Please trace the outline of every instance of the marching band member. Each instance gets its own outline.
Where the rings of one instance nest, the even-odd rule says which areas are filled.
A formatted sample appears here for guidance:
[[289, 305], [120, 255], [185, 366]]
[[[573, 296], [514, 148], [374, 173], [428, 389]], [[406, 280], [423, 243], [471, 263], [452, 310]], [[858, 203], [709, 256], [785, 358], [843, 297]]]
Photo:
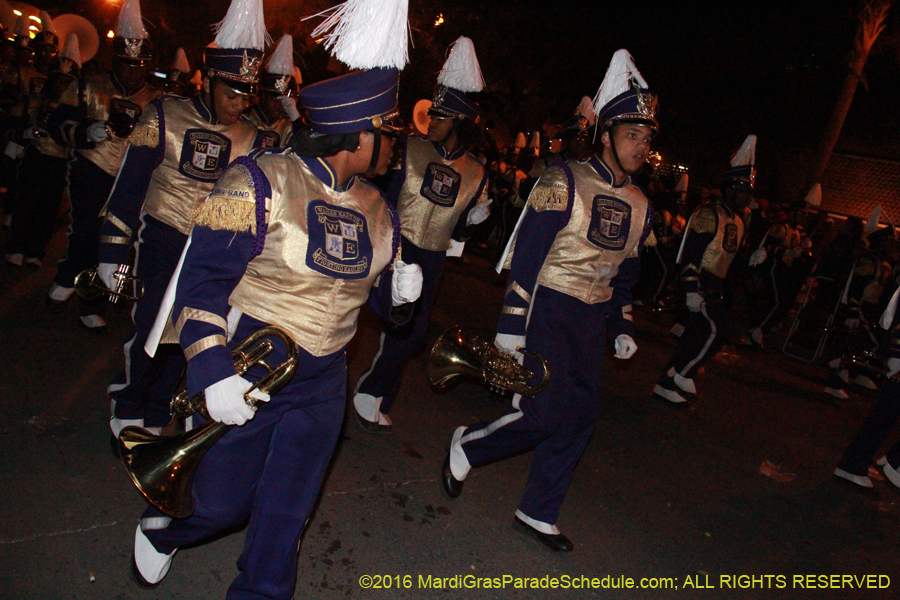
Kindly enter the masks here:
[[217, 32], [216, 42], [205, 49], [205, 74], [202, 94], [194, 99], [165, 95], [148, 105], [130, 138], [127, 153], [103, 215], [98, 274], [109, 288], [116, 286], [115, 271], [127, 261], [135, 237], [135, 275], [144, 281], [145, 295], [133, 308], [134, 333], [124, 347], [125, 369], [108, 388], [112, 406], [111, 429], [115, 437], [127, 425], [158, 428], [169, 422], [168, 398], [185, 363], [181, 352], [159, 352], [152, 360], [143, 349], [165, 291], [193, 226], [193, 214], [230, 162], [259, 146], [262, 140], [256, 128], [241, 116], [257, 88], [260, 64], [267, 35], [262, 18], [262, 0], [234, 0]]
[[756, 135], [749, 135], [732, 159], [730, 169], [723, 174], [721, 182], [722, 197], [699, 207], [692, 217], [683, 239], [678, 261], [681, 265], [681, 288], [686, 294], [686, 302], [690, 315], [673, 357], [665, 368], [653, 390], [653, 394], [674, 404], [684, 404], [688, 398], [696, 398], [696, 388], [693, 378], [699, 368], [715, 355], [728, 339], [730, 324], [722, 300], [724, 279], [743, 239], [745, 227], [743, 219], [744, 210], [749, 204], [755, 180], [755, 157]]
[[[113, 60], [111, 73], [83, 75], [72, 83], [60, 99], [60, 105], [48, 120], [54, 135], [71, 149], [68, 170], [68, 191], [71, 223], [64, 256], [60, 263], [45, 301], [52, 312], [63, 312], [73, 294], [75, 277], [82, 271], [97, 266], [101, 221], [98, 215], [108, 198], [123, 159], [134, 124], [152, 100], [160, 96], [160, 92], [145, 82], [152, 57], [152, 46], [142, 21], [139, 0], [126, 0], [122, 5], [113, 40]], [[91, 300], [78, 300], [79, 325], [96, 332], [106, 331], [107, 324], [103, 317], [106, 307], [106, 296]]]
[[[594, 103], [602, 150], [586, 161], [551, 165], [535, 185], [517, 229], [501, 262], [511, 267], [495, 345], [511, 355], [524, 346], [548, 359], [552, 373], [547, 387], [532, 398], [514, 395], [512, 410], [492, 423], [456, 428], [441, 471], [444, 494], [451, 499], [459, 496], [469, 470], [534, 448], [531, 472], [513, 524], [555, 552], [573, 551], [573, 543], [557, 528], [557, 520], [577, 463], [592, 434], [597, 418], [607, 335], [615, 339], [616, 358], [629, 359], [637, 349], [633, 336], [630, 288], [637, 279], [641, 250], [651, 231], [652, 209], [648, 199], [632, 179], [647, 159], [656, 127], [656, 101], [626, 50], [616, 51]], [[532, 357], [525, 357], [525, 366], [536, 373]]]
[[[147, 509], [136, 531], [133, 568], [136, 581], [143, 587], [155, 587], [166, 574], [177, 549], [250, 520], [237, 577], [229, 588], [227, 599], [292, 598], [296, 585], [298, 542], [317, 497], [342, 425], [346, 401], [346, 345], [355, 333], [360, 307], [367, 302], [378, 315], [401, 323], [408, 319], [423, 284], [420, 268], [394, 260], [400, 245], [397, 215], [376, 187], [359, 178], [364, 174], [385, 174], [391, 159], [397, 112], [398, 68], [405, 64], [405, 51], [401, 60], [307, 86], [299, 95], [310, 116], [313, 129], [295, 137], [294, 150], [263, 150], [234, 162], [195, 214], [195, 224], [178, 281], [172, 319], [188, 358], [188, 390], [193, 394], [204, 390], [210, 417], [235, 426], [204, 455], [194, 478], [195, 513], [187, 519], [169, 519], [154, 508]], [[298, 345], [299, 359], [293, 379], [273, 397], [254, 392], [264, 403], [256, 413], [245, 402], [243, 395], [262, 368], [251, 369], [245, 377], [236, 375], [229, 347], [267, 324], [283, 328]], [[405, 45], [406, 1], [396, 43]], [[276, 365], [285, 355], [280, 348], [269, 357]]]
[[250, 109], [247, 114], [249, 120], [262, 132], [263, 138], [262, 147], [286, 147], [295, 129], [301, 129], [303, 125], [296, 102], [297, 87], [294, 80], [294, 69], [292, 36], [286, 34], [281, 37], [266, 66], [266, 72], [262, 78], [258, 104]]
[[469, 152], [481, 134], [477, 120], [480, 107], [464, 93], [482, 91], [483, 81], [471, 40], [462, 36], [456, 42], [439, 76], [430, 115], [427, 138], [408, 137], [399, 169], [392, 179], [388, 196], [399, 212], [402, 230], [402, 255], [404, 259], [421, 265], [424, 275], [424, 291], [410, 323], [402, 328], [391, 328], [382, 333], [379, 350], [369, 370], [358, 381], [353, 399], [357, 421], [368, 433], [392, 433], [392, 422], [388, 414], [399, 392], [403, 370], [410, 357], [425, 345], [430, 311], [435, 299], [448, 251], [469, 233], [466, 228], [483, 222], [489, 215], [487, 192], [488, 174], [482, 163]]

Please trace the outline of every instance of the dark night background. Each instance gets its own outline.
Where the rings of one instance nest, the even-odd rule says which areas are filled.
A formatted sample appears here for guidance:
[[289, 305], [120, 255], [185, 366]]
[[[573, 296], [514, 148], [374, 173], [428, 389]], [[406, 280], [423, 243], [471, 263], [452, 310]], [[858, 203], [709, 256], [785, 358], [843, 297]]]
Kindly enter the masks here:
[[[594, 96], [614, 50], [627, 47], [651, 88], [659, 94], [661, 134], [655, 146], [667, 161], [689, 165], [692, 185], [710, 186], [747, 133], [759, 134], [757, 157], [760, 193], [780, 199], [766, 163], [794, 149], [815, 148], [846, 72], [846, 60], [856, 29], [857, 2], [753, 2], [685, 3], [488, 0], [410, 0], [409, 14], [414, 46], [401, 82], [401, 108], [407, 120], [417, 99], [429, 98], [448, 46], [461, 34], [473, 39], [488, 87], [478, 98], [497, 125], [496, 136], [506, 142], [518, 131], [532, 132], [548, 118], [571, 115], [582, 96]], [[860, 85], [837, 149], [875, 158], [900, 159], [897, 88], [900, 74], [900, 7], [892, 7], [885, 30], [876, 43], [865, 70], [868, 92]], [[193, 69], [199, 65], [202, 47], [214, 38], [208, 26], [224, 17], [230, 0], [143, 0], [142, 8], [160, 65], [168, 66], [178, 46], [185, 46]], [[320, 19], [303, 22], [299, 19], [336, 4], [327, 0], [265, 0], [266, 21], [273, 38], [291, 32], [306, 84], [333, 75], [326, 70], [327, 56], [307, 35]], [[120, 4], [117, 0], [46, 0], [33, 3], [54, 15], [70, 12], [81, 14], [97, 24], [103, 42], [99, 60], [108, 62], [106, 31], [114, 26]], [[445, 18], [442, 26], [433, 25], [439, 13]]]

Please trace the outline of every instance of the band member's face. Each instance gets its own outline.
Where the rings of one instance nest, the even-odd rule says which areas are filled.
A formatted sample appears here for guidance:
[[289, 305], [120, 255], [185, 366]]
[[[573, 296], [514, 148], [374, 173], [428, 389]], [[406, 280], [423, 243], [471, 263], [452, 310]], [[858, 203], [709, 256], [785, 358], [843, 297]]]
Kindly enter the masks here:
[[428, 140], [434, 143], [441, 143], [445, 141], [454, 124], [454, 120], [452, 119], [441, 118], [432, 116], [430, 119], [427, 134]]
[[250, 99], [248, 95], [239, 93], [220, 81], [216, 80], [213, 83], [211, 93], [211, 100], [214, 105], [217, 118], [222, 122], [226, 124], [235, 124], [240, 118], [242, 113], [246, 110], [249, 105]]
[[359, 147], [354, 154], [354, 166], [353, 170], [356, 174], [385, 175], [392, 161], [393, 155], [393, 148], [395, 137], [391, 135], [387, 135], [383, 133], [380, 137], [381, 142], [378, 151], [378, 156], [374, 170], [368, 172], [368, 169], [371, 159], [375, 137], [374, 133], [369, 131], [360, 132]]
[[128, 91], [136, 91], [144, 84], [147, 74], [147, 67], [143, 65], [129, 63], [122, 60], [114, 60], [113, 65], [114, 73], [119, 83]]
[[287, 117], [285, 110], [283, 105], [276, 95], [264, 92], [259, 95], [259, 105], [260, 107], [271, 121], [276, 121]]
[[[622, 166], [628, 172], [637, 172], [649, 156], [653, 133], [650, 127], [644, 125], [625, 123], [612, 128], [612, 133], [615, 144], [615, 148]], [[605, 132], [601, 140], [605, 147], [609, 147], [609, 132]]]

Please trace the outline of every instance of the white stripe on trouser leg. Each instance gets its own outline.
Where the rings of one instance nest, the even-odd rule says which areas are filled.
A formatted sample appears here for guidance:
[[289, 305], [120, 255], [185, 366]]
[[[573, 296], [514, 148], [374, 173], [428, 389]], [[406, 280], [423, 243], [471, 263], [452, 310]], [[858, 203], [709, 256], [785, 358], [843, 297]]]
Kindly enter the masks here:
[[710, 335], [708, 339], [698, 355], [682, 369], [680, 375], [684, 377], [700, 360], [702, 360], [708, 351], [716, 337], [717, 329], [714, 321], [708, 315], [705, 304], [701, 306], [701, 312], [708, 321], [711, 329]]
[[155, 584], [161, 581], [167, 573], [171, 565], [172, 559], [177, 550], [173, 550], [171, 554], [167, 555], [158, 552], [142, 531], [142, 527], [139, 523], [135, 533], [134, 552], [135, 563], [142, 577], [150, 584]]
[[[134, 336], [124, 345], [125, 363], [125, 372], [126, 380], [124, 384], [111, 384], [107, 389], [107, 393], [110, 394], [121, 390], [129, 386], [131, 381], [131, 371], [130, 352], [137, 335], [137, 330]], [[146, 226], [144, 218], [147, 213], [141, 213], [140, 218], [141, 225], [138, 231], [134, 245], [135, 253], [134, 265], [132, 273], [137, 275], [140, 256], [140, 247], [142, 244], [142, 235]], [[137, 303], [133, 303], [131, 314], [133, 324], [137, 307]]]
[[368, 371], [363, 374], [357, 382], [354, 390], [354, 394], [358, 393], [361, 386], [364, 381], [373, 371], [383, 351], [386, 334], [382, 332], [379, 343], [379, 348]]
[[517, 508], [515, 515], [521, 520], [536, 530], [549, 535], [559, 535], [560, 531], [555, 524], [548, 524], [537, 520], [530, 517]]
[[461, 441], [463, 434], [467, 428], [461, 425], [454, 433], [450, 445], [450, 469], [453, 477], [460, 481], [464, 481], [471, 469], [471, 466], [462, 448]]

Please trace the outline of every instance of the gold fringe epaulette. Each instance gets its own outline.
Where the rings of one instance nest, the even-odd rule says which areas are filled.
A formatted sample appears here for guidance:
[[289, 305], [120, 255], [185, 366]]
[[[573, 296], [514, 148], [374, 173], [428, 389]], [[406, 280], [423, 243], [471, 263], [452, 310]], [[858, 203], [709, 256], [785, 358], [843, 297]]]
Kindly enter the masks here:
[[256, 207], [254, 202], [243, 200], [220, 197], [210, 197], [198, 207], [194, 215], [194, 224], [207, 227], [214, 230], [225, 230], [237, 232], [243, 232], [249, 229], [255, 236], [256, 232]]
[[716, 233], [716, 213], [714, 208], [706, 206], [699, 209], [692, 219], [690, 227], [694, 231], [698, 233]]
[[645, 239], [644, 246], [647, 247], [655, 247], [658, 242], [654, 232], [651, 231], [647, 238]]
[[529, 196], [528, 203], [537, 213], [545, 210], [566, 211], [568, 207], [569, 196], [568, 179], [565, 172], [562, 168], [555, 167], [546, 169], [537, 182]]
[[149, 147], [154, 148], [159, 146], [159, 131], [158, 124], [155, 120], [151, 123], [144, 123], [137, 125], [128, 140], [131, 146], [140, 147]]

